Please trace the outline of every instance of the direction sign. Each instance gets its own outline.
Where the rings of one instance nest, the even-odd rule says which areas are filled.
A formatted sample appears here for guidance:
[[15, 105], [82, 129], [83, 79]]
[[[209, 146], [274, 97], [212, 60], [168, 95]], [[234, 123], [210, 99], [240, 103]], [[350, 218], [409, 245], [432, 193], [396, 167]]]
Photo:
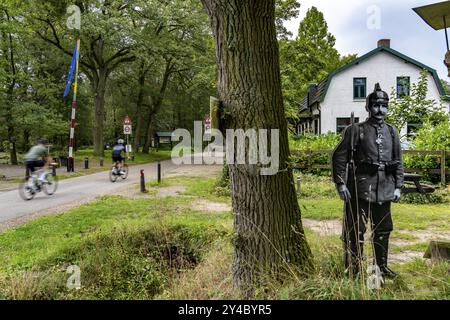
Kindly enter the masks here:
[[132, 133], [132, 126], [130, 125], [124, 125], [124, 134], [127, 135], [131, 135]]

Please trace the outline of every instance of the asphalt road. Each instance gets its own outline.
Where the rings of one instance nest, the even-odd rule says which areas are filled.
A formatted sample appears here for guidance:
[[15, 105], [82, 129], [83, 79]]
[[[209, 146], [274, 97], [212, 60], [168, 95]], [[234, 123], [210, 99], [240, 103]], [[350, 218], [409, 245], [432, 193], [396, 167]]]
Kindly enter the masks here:
[[[109, 177], [109, 172], [105, 171], [85, 176], [59, 181], [58, 189], [54, 195], [48, 196], [41, 192], [38, 193], [33, 200], [25, 201], [20, 197], [17, 189], [12, 191], [0, 193], [0, 223], [25, 216], [37, 212], [62, 206], [107, 194], [112, 194], [116, 191], [123, 188], [140, 182], [140, 170], [144, 168], [146, 182], [157, 178], [157, 163], [150, 163], [148, 164], [130, 166], [128, 179], [124, 180], [120, 178], [114, 183], [110, 182]], [[171, 160], [161, 161], [162, 172], [163, 178], [168, 172], [179, 167], [171, 162]]]

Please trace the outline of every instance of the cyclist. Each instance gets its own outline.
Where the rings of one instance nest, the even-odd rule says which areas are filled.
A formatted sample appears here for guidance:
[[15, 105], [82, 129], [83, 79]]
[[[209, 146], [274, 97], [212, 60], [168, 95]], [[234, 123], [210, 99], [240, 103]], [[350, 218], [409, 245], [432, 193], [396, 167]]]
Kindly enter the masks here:
[[118, 139], [117, 144], [113, 147], [112, 154], [112, 159], [115, 164], [118, 171], [121, 175], [125, 174], [122, 169], [123, 160], [126, 158], [122, 156], [122, 152], [126, 154], [126, 149], [124, 143], [125, 143], [123, 139]]
[[26, 175], [28, 179], [30, 173], [34, 173], [36, 170], [36, 168], [42, 168], [44, 169], [39, 178], [39, 182], [45, 183], [47, 174], [48, 164], [51, 160], [48, 153], [48, 143], [46, 139], [40, 139], [37, 141], [37, 145], [33, 146], [24, 157], [25, 166], [26, 170]]

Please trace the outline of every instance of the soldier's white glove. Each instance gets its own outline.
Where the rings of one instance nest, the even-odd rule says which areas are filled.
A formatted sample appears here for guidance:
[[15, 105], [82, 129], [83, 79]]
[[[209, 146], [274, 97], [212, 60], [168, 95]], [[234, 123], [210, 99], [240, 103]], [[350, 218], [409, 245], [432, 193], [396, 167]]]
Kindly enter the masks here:
[[345, 184], [338, 184], [337, 186], [337, 190], [341, 199], [346, 202], [350, 201], [351, 197], [351, 195], [348, 189]]
[[394, 202], [399, 202], [401, 197], [401, 189], [395, 189], [394, 194]]

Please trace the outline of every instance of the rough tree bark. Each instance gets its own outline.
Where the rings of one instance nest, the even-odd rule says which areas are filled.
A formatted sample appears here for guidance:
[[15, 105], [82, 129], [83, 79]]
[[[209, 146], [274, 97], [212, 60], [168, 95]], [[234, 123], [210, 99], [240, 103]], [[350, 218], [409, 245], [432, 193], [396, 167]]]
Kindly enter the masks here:
[[[4, 55], [9, 64], [8, 77], [9, 86], [8, 84], [7, 94], [6, 109], [5, 119], [7, 126], [7, 133], [8, 139], [11, 143], [10, 152], [10, 161], [12, 165], [17, 165], [18, 163], [16, 145], [16, 141], [12, 111], [14, 103], [14, 90], [17, 82], [16, 75], [16, 68], [14, 54], [14, 47], [12, 34], [8, 32], [7, 37], [5, 33], [3, 36], [8, 42], [8, 50], [5, 50], [5, 52], [10, 53]], [[8, 22], [11, 22], [10, 16], [7, 10], [4, 10]]]
[[227, 115], [220, 127], [232, 129], [279, 129], [280, 169], [276, 175], [268, 176], [260, 175], [258, 167], [250, 165], [229, 165], [232, 187], [232, 200], [234, 216], [234, 236], [233, 277], [235, 286], [247, 297], [252, 297], [255, 285], [263, 284], [268, 271], [271, 275], [282, 275], [286, 268], [306, 269], [311, 267], [311, 253], [305, 238], [301, 220], [301, 215], [296, 196], [292, 172], [288, 165], [289, 152], [286, 122], [282, 98], [279, 64], [279, 56], [275, 25], [275, 7], [274, 0], [202, 0], [207, 12], [211, 19], [212, 30], [216, 40], [216, 55], [218, 67], [218, 88], [223, 114]]
[[135, 134], [134, 147], [134, 152], [138, 154], [141, 144], [142, 127], [143, 117], [143, 104], [144, 100], [145, 92], [144, 93], [145, 85], [146, 75], [149, 69], [145, 67], [144, 61], [141, 61], [139, 69], [138, 79], [138, 83], [139, 87], [136, 105], [136, 111], [137, 121]]
[[146, 133], [146, 138], [143, 149], [142, 153], [148, 153], [150, 148], [151, 140], [154, 135], [156, 130], [154, 126], [155, 122], [154, 119], [156, 115], [159, 111], [162, 105], [167, 87], [168, 86], [171, 74], [174, 72], [174, 68], [175, 64], [173, 63], [171, 58], [166, 59], [166, 64], [164, 72], [160, 89], [156, 96], [151, 96], [152, 104], [150, 108], [149, 107], [149, 112]]

